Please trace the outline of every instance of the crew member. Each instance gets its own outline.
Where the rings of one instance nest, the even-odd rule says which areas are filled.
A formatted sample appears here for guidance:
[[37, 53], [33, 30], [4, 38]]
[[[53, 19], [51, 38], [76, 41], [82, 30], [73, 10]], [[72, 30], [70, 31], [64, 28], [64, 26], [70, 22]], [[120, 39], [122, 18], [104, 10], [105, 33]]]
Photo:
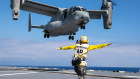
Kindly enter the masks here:
[[86, 60], [88, 51], [102, 48], [111, 44], [113, 43], [102, 44], [98, 45], [91, 45], [87, 44], [89, 43], [87, 36], [81, 36], [80, 39], [80, 41], [78, 41], [78, 44], [70, 46], [63, 47], [57, 48], [56, 49], [66, 50], [71, 49], [77, 50], [76, 51], [76, 52], [73, 57], [72, 64], [73, 67], [74, 65], [74, 69], [77, 74], [79, 77], [79, 79], [84, 79], [86, 74], [86, 70], [87, 64], [85, 60]]

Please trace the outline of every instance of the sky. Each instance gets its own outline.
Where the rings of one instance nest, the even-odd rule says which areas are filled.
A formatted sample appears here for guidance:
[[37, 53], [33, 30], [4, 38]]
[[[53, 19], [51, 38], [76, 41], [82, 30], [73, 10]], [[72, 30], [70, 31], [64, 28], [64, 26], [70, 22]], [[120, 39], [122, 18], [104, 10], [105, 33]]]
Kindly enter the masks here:
[[[20, 12], [19, 20], [16, 21], [12, 20], [12, 12], [10, 8], [10, 0], [0, 0], [1, 5], [0, 6], [0, 11], [1, 9], [0, 16], [0, 28], [1, 26], [0, 33], [0, 65], [18, 65], [39, 66], [71, 66], [71, 63], [72, 57], [75, 52], [74, 50], [57, 50], [54, 48], [71, 45], [75, 44], [76, 40], [77, 40], [82, 36], [88, 36], [89, 42], [89, 44], [93, 45], [100, 44], [108, 43], [112, 42], [113, 44], [104, 48], [91, 51], [88, 54], [87, 60], [88, 66], [92, 66], [119, 67], [140, 67], [140, 34], [140, 8], [139, 10], [140, 4], [140, 0], [114, 0], [114, 1], [117, 5], [118, 6], [114, 6], [113, 13], [112, 29], [104, 29], [103, 26], [103, 20], [90, 20], [90, 22], [86, 25], [86, 29], [84, 30], [79, 29], [76, 36], [74, 41], [69, 41], [67, 36], [51, 37], [53, 38], [45, 39], [43, 37], [43, 30], [38, 29], [34, 29], [33, 28], [31, 32], [28, 32], [28, 20], [29, 12], [23, 11]], [[99, 10], [101, 6], [103, 0], [50, 0], [32, 0], [42, 3], [62, 8], [69, 8], [72, 6], [82, 6], [86, 8], [88, 10]], [[35, 25], [41, 25], [47, 23], [52, 18], [50, 17], [38, 14], [32, 13], [32, 24]]]

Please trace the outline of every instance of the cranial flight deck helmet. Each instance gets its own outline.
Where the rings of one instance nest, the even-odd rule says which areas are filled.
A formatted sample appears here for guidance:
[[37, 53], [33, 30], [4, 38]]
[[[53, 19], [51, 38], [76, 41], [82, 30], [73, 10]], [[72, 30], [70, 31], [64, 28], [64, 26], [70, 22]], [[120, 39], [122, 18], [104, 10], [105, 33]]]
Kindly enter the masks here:
[[83, 43], [88, 43], [89, 41], [87, 37], [88, 36], [81, 36], [80, 38], [80, 42]]

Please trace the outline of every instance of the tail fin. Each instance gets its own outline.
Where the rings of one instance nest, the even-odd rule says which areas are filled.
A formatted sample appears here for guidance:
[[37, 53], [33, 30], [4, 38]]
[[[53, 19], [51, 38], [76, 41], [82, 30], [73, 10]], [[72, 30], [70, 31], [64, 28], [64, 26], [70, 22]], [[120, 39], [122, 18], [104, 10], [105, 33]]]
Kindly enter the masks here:
[[28, 32], [30, 32], [32, 27], [31, 20], [31, 12], [29, 15], [29, 23]]
[[28, 32], [32, 31], [31, 30], [31, 28], [36, 28], [43, 29], [43, 26], [32, 26], [31, 16], [31, 12], [29, 15], [29, 23]]

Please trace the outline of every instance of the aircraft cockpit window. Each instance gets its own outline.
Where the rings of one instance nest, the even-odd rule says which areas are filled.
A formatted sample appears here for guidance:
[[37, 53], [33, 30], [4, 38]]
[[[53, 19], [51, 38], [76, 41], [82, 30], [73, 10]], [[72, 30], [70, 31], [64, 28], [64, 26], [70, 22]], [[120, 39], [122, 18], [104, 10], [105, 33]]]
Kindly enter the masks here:
[[68, 11], [71, 13], [77, 11], [88, 11], [84, 8], [78, 7], [73, 7]]
[[73, 10], [73, 12], [77, 11], [81, 11], [81, 8], [77, 7], [74, 7]]
[[84, 8], [81, 8], [83, 12], [84, 11], [88, 11]]

